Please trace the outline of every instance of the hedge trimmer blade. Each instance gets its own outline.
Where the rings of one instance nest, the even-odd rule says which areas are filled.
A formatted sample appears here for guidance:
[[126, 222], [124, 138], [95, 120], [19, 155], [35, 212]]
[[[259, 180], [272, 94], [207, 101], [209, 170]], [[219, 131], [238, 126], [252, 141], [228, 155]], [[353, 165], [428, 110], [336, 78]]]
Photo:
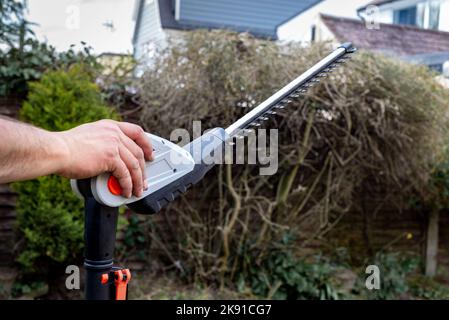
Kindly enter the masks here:
[[316, 84], [319, 83], [321, 78], [325, 78], [330, 73], [334, 71], [338, 66], [346, 61], [357, 49], [353, 47], [351, 43], [345, 43], [339, 47], [333, 52], [305, 72], [259, 105], [254, 108], [249, 112], [226, 129], [226, 133], [232, 138], [235, 137], [239, 138], [245, 135], [245, 133], [261, 126], [263, 122], [268, 120], [271, 116], [276, 115], [279, 110], [285, 109], [288, 104], [300, 97]]

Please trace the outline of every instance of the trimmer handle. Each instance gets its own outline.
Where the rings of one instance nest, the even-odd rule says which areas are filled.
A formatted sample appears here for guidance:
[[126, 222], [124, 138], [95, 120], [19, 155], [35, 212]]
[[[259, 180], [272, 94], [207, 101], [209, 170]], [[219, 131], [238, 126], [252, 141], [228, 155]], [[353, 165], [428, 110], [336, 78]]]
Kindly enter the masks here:
[[204, 176], [216, 163], [224, 158], [224, 146], [229, 137], [223, 128], [216, 128], [206, 133], [184, 147], [180, 147], [162, 138], [147, 134], [154, 147], [154, 160], [146, 163], [146, 174], [149, 187], [140, 198], [135, 197], [127, 198], [120, 195], [120, 187], [115, 179], [109, 172], [93, 178], [81, 180], [72, 180], [71, 184], [74, 191], [83, 197], [92, 197], [101, 204], [111, 207], [118, 207], [126, 204], [131, 210], [141, 214], [155, 214], [186, 191], [189, 187], [199, 182]]
[[[185, 193], [190, 187], [196, 184], [203, 179], [207, 172], [211, 170], [215, 164], [220, 163], [224, 160], [225, 152], [225, 142], [229, 139], [224, 129], [218, 128], [212, 130], [190, 143], [184, 147], [192, 156], [195, 162], [193, 170], [179, 178], [169, 183], [165, 186], [149, 194], [138, 201], [127, 204], [132, 211], [142, 214], [153, 214], [158, 212], [181, 195]], [[151, 184], [151, 180], [148, 182]]]

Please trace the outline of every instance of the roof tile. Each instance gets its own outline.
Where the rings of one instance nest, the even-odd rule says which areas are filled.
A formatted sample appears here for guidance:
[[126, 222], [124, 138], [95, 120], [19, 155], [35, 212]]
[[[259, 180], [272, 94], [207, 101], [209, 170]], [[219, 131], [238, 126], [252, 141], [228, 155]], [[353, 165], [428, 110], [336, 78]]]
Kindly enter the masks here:
[[384, 24], [380, 24], [378, 29], [368, 29], [362, 20], [344, 18], [321, 14], [321, 20], [340, 42], [344, 42], [349, 41], [358, 47], [366, 49], [399, 55], [399, 56], [449, 51], [449, 32], [437, 31], [402, 25]]

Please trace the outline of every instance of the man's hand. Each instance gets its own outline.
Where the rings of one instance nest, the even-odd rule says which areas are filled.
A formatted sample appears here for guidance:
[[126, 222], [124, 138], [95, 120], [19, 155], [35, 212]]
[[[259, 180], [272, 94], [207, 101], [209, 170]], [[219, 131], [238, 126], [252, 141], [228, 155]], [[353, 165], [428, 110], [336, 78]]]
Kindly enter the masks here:
[[134, 124], [109, 120], [103, 120], [93, 123], [85, 124], [64, 132], [55, 133], [55, 135], [63, 140], [66, 147], [66, 160], [61, 163], [61, 168], [57, 173], [68, 178], [79, 179], [92, 177], [104, 172], [110, 172], [118, 179], [123, 191], [123, 196], [129, 197], [133, 194], [139, 198], [142, 194], [144, 189], [148, 187], [145, 178], [145, 160], [152, 160], [152, 146], [142, 128]]
[[152, 160], [152, 147], [143, 130], [137, 125], [109, 120], [103, 120], [93, 123], [85, 124], [67, 131], [59, 132], [51, 132], [12, 120], [0, 118], [0, 183], [31, 179], [50, 174], [59, 174], [68, 178], [80, 179], [92, 177], [105, 172], [110, 172], [118, 179], [123, 191], [123, 196], [128, 197], [132, 195], [141, 196], [143, 189], [147, 187], [145, 180], [145, 160]]

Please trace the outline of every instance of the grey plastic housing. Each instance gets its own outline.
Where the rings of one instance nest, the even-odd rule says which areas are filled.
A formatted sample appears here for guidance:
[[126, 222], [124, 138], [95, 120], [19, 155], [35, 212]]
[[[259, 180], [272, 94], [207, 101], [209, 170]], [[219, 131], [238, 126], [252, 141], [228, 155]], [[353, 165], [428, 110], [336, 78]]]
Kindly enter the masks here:
[[206, 133], [185, 146], [184, 149], [191, 154], [195, 161], [195, 165], [192, 171], [175, 180], [158, 190], [149, 194], [145, 197], [137, 201], [128, 204], [127, 206], [136, 213], [143, 214], [153, 214], [158, 212], [164, 207], [184, 193], [192, 186], [202, 180], [206, 173], [213, 168], [215, 164], [219, 164], [224, 158], [224, 150], [225, 144], [229, 137], [225, 130], [221, 128], [215, 128]]

